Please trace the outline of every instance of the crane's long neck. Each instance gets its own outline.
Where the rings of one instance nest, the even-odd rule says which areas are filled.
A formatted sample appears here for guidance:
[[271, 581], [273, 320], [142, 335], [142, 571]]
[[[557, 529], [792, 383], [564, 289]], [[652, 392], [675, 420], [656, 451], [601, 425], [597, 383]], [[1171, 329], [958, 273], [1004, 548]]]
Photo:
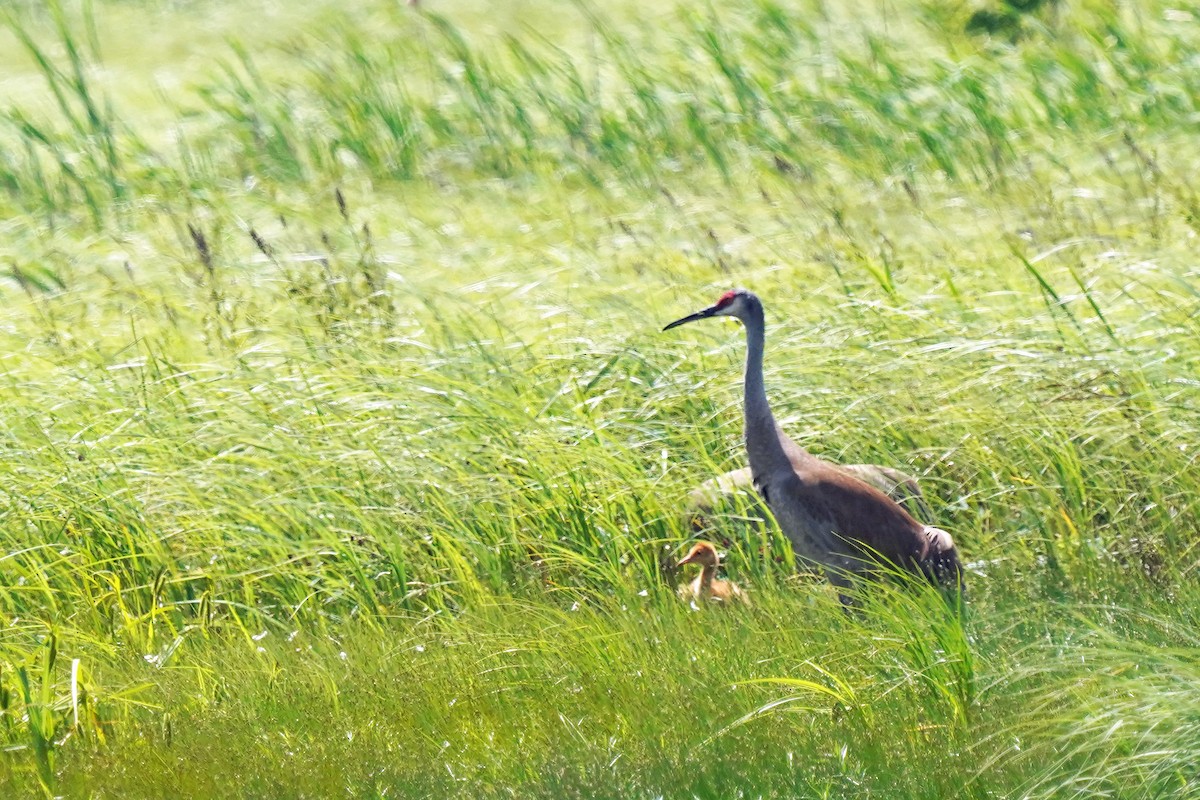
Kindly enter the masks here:
[[768, 402], [763, 379], [763, 354], [765, 343], [765, 324], [761, 305], [756, 303], [742, 319], [746, 330], [747, 348], [744, 382], [744, 412], [745, 438], [752, 474], [757, 478], [776, 469], [791, 469], [790, 463], [779, 437], [779, 432]]
[[703, 597], [707, 597], [711, 593], [713, 584], [717, 571], [717, 566], [704, 564], [698, 579], [698, 594]]

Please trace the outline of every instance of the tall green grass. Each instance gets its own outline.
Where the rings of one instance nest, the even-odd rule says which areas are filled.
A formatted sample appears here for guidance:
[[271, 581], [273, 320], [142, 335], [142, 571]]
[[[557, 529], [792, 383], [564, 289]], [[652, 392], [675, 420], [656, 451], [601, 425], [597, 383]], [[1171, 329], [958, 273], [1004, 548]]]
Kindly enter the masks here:
[[[11, 198], [64, 211], [82, 201], [96, 221], [107, 208], [120, 206], [132, 181], [158, 192], [250, 176], [284, 183], [365, 176], [395, 180], [560, 179], [598, 186], [616, 181], [657, 188], [682, 171], [712, 171], [725, 182], [747, 169], [811, 178], [814, 174], [870, 180], [903, 180], [914, 198], [934, 176], [986, 187], [1019, 177], [1030, 154], [1054, 155], [1062, 138], [1185, 132], [1196, 112], [1195, 32], [1170, 13], [1087, 4], [1067, 15], [1050, 14], [1017, 43], [964, 34], [962, 19], [915, 6], [884, 21], [859, 15], [856, 5], [836, 10], [758, 1], [671, 10], [648, 32], [580, 3], [571, 7], [583, 45], [565, 49], [533, 33], [478, 43], [453, 16], [384, 4], [266, 54], [236, 42], [209, 75], [198, 76], [195, 97], [169, 99], [194, 121], [176, 128], [175, 155], [150, 150], [121, 120], [84, 68], [98, 50], [93, 26], [87, 38], [73, 31], [61, 6], [51, 5], [54, 38], [68, 58], [60, 66], [21, 18], [9, 12], [9, 26], [35, 61], [55, 99], [56, 121], [34, 120], [16, 109], [8, 113], [14, 149], [4, 174]], [[260, 68], [283, 58], [288, 69]]]
[[[179, 95], [172, 134], [150, 129], [104, 70], [106, 9], [14, 7], [6, 21], [50, 91], [48, 106], [1, 108], [0, 192], [11, 217], [1, 244], [0, 399], [0, 785], [8, 796], [316, 795], [751, 796], [1154, 796], [1195, 794], [1195, 555], [1198, 340], [1193, 172], [1194, 26], [1165, 5], [1135, 12], [1097, 4], [1029, 17], [1017, 41], [972, 37], [959, 16], [913, 2], [884, 14], [875, 6], [745, 2], [668, 10], [649, 26], [626, 9], [558, 8], [565, 45], [530, 30], [487, 38], [488, 20], [459, 10], [369, 5], [280, 48], [233, 42]], [[783, 538], [728, 519], [713, 533], [754, 608], [692, 610], [674, 601], [675, 560], [690, 534], [683, 499], [698, 482], [740, 465], [740, 330], [728, 326], [663, 338], [658, 328], [736, 282], [753, 286], [768, 302], [768, 385], [781, 422], [803, 444], [834, 461], [887, 463], [914, 472], [970, 563], [967, 615], [952, 617], [935, 593], [884, 587], [848, 616], [825, 585], [794, 573]], [[188, 25], [189, 11], [164, 8], [164, 22]]]

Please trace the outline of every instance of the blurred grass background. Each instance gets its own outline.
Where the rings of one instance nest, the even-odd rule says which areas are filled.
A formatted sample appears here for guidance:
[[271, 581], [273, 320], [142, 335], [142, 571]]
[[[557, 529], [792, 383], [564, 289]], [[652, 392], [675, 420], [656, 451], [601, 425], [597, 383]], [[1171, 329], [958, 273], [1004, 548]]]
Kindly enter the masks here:
[[[1195, 576], [1200, 299], [1195, 258], [1199, 19], [1167, 3], [1010, 5], [742, 0], [718, 4], [426, 3], [161, 3], [104, 1], [87, 4], [7, 4], [0, 91], [0, 424], [0, 784], [6, 796], [391, 796], [702, 797], [1195, 796], [1200, 749]], [[802, 444], [831, 460], [895, 465], [915, 474], [970, 563], [970, 616], [960, 625], [927, 594], [885, 591], [860, 618], [843, 616], [827, 586], [792, 575], [785, 542], [729, 521], [716, 532], [730, 575], [753, 591], [753, 610], [694, 612], [674, 602], [672, 562], [690, 536], [682, 499], [698, 482], [745, 463], [740, 441], [741, 331], [733, 325], [660, 336], [661, 324], [706, 305], [731, 284], [753, 287], [768, 306], [768, 388], [781, 421]]]

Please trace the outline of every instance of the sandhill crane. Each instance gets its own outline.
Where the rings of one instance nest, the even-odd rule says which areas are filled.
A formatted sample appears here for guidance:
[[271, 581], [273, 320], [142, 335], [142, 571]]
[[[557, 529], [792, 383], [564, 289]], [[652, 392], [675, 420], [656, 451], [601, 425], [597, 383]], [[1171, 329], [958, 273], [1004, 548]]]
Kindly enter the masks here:
[[[851, 586], [856, 578], [871, 574], [881, 561], [911, 573], [922, 575], [946, 589], [962, 589], [962, 569], [951, 537], [944, 531], [921, 524], [883, 492], [799, 447], [779, 428], [770, 409], [763, 378], [765, 327], [762, 303], [756, 295], [742, 288], [724, 293], [714, 305], [668, 324], [663, 331], [708, 317], [731, 316], [741, 321], [746, 331], [747, 347], [744, 380], [744, 432], [753, 484], [777, 520], [799, 559], [822, 567], [828, 579], [840, 590]], [[848, 604], [851, 599], [843, 592], [842, 601]]]
[[743, 591], [732, 581], [719, 579], [715, 577], [719, 563], [719, 556], [714, 546], [707, 542], [699, 542], [691, 548], [687, 556], [678, 562], [677, 566], [682, 567], [688, 564], [696, 563], [702, 566], [700, 574], [690, 583], [680, 587], [679, 594], [685, 600], [702, 602], [710, 600], [726, 603], [739, 602], [749, 605], [749, 600]]

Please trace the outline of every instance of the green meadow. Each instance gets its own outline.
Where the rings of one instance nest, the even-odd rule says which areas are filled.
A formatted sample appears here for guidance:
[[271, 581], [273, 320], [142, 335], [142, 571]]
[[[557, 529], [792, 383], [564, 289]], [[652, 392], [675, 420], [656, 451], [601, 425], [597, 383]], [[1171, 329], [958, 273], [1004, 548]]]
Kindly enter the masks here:
[[[1183, 2], [944, 3], [931, 0], [706, 0], [694, 3], [439, 0], [287, 3], [217, 0], [10, 0], [0, 7], [0, 790], [4, 798], [987, 798], [1200, 797], [1200, 182], [1200, 15]], [[830, 586], [795, 569], [782, 533], [747, 525], [736, 503], [706, 530], [753, 605], [692, 608], [675, 597], [676, 561], [695, 537], [685, 498], [702, 481], [746, 464], [741, 435], [742, 330], [734, 321], [659, 330], [737, 285], [757, 291], [767, 310], [766, 384], [780, 422], [806, 448], [834, 462], [885, 464], [913, 474], [967, 562], [967, 613], [954, 617], [931, 588], [876, 585], [846, 614]]]

